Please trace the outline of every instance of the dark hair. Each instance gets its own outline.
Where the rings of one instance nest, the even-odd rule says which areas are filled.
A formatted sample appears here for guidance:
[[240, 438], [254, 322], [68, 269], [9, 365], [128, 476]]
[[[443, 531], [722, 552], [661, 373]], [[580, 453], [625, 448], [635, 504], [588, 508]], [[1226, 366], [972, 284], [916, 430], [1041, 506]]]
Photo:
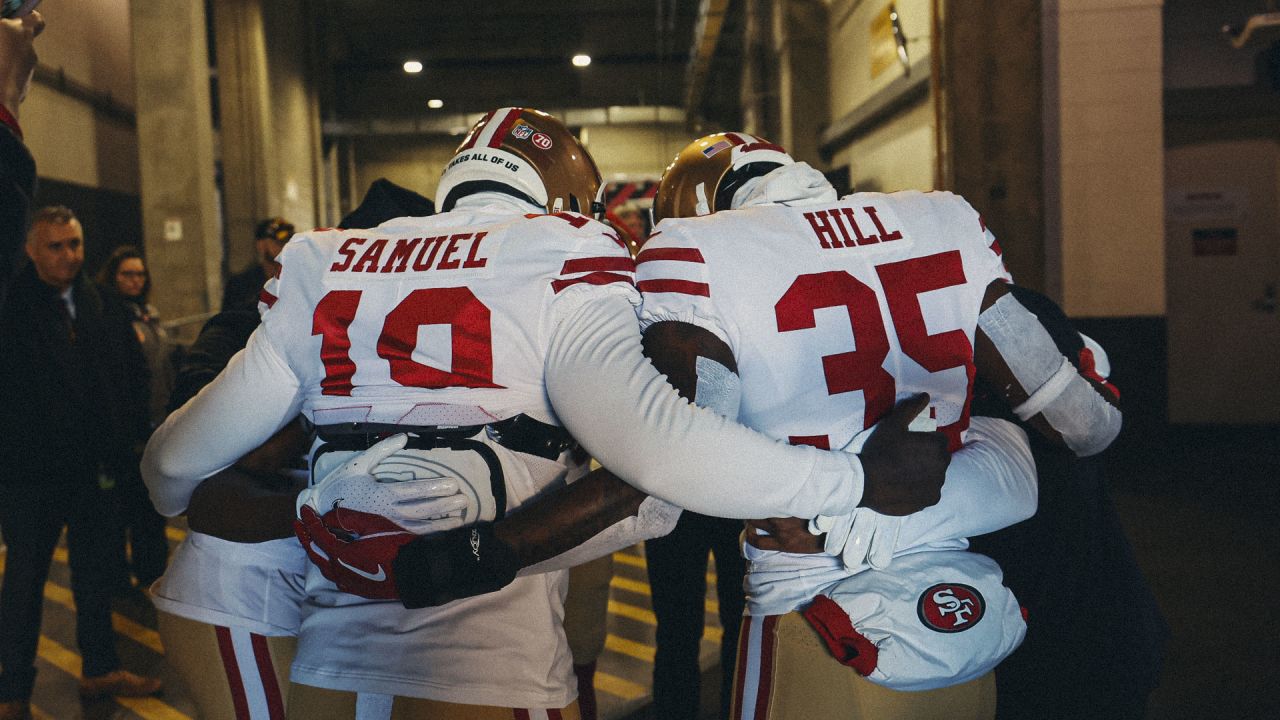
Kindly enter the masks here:
[[98, 274], [97, 279], [98, 284], [114, 293], [119, 294], [116, 284], [116, 275], [122, 262], [128, 259], [137, 258], [143, 262], [145, 275], [145, 281], [140, 298], [141, 302], [146, 302], [151, 288], [151, 278], [145, 258], [142, 253], [137, 247], [130, 245], [121, 245], [114, 250]]
[[36, 226], [40, 224], [52, 224], [63, 225], [78, 220], [73, 211], [65, 206], [55, 205], [40, 208], [33, 213], [28, 227], [27, 238], [28, 243], [35, 237]]

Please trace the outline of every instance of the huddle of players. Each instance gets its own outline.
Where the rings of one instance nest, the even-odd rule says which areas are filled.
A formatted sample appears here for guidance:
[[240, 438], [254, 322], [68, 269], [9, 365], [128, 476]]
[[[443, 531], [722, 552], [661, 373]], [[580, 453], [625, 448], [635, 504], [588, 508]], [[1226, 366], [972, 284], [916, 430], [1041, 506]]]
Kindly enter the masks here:
[[[170, 516], [186, 511], [201, 494], [219, 497], [216, 516], [259, 501], [227, 472], [302, 415], [313, 432], [311, 482], [297, 497], [297, 536], [244, 544], [194, 532], [155, 591], [158, 606], [186, 654], [220, 660], [226, 674], [185, 673], [207, 717], [289, 717], [576, 718], [578, 710], [562, 622], [566, 568], [669, 531], [682, 509], [747, 520], [748, 605], [740, 641], [733, 711], [736, 718], [793, 718], [857, 712], [878, 717], [993, 716], [993, 667], [1019, 645], [1026, 624], [995, 563], [968, 550], [965, 538], [1017, 523], [1035, 512], [1037, 482], [1025, 434], [1011, 423], [968, 415], [975, 379], [988, 383], [1030, 427], [1084, 455], [1107, 447], [1121, 419], [1101, 385], [1079, 373], [1009, 290], [999, 247], [966, 202], [948, 193], [855, 194], [840, 200], [821, 174], [759, 137], [727, 132], [696, 140], [666, 169], [655, 200], [656, 229], [634, 262], [616, 234], [597, 220], [601, 179], [588, 153], [555, 118], [531, 109], [500, 108], [474, 126], [441, 177], [438, 216], [395, 218], [369, 230], [317, 230], [296, 236], [279, 258], [284, 271], [262, 291], [263, 324], [219, 377], [157, 430], [143, 462], [156, 507]], [[575, 441], [607, 468], [566, 485]]]

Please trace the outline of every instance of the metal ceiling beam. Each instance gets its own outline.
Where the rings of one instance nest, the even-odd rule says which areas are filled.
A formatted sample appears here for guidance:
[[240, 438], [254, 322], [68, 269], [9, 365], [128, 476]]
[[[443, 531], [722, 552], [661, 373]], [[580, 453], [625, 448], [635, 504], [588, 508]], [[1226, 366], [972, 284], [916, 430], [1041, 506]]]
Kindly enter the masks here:
[[701, 0], [697, 19], [694, 29], [694, 36], [687, 70], [685, 104], [685, 121], [690, 124], [694, 122], [696, 111], [700, 104], [724, 22], [729, 0]]

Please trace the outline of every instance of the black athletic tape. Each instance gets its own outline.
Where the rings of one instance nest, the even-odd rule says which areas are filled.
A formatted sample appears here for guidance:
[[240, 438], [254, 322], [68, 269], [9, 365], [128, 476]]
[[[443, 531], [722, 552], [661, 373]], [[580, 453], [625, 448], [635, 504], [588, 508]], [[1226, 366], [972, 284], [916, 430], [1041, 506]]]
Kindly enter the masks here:
[[514, 550], [495, 536], [491, 522], [474, 525], [418, 538], [402, 547], [393, 563], [393, 570], [400, 599], [406, 608], [413, 609], [442, 605], [457, 600], [500, 590], [512, 582], [520, 568], [520, 562]]

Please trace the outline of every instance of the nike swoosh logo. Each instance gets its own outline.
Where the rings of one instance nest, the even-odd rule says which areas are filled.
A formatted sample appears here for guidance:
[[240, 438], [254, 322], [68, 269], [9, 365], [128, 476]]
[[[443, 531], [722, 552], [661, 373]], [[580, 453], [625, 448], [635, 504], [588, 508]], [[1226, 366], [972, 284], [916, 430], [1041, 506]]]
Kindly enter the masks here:
[[338, 558], [339, 564], [361, 577], [374, 582], [381, 582], [385, 580], [387, 576], [383, 567], [379, 565], [376, 573], [369, 573], [350, 565]]

